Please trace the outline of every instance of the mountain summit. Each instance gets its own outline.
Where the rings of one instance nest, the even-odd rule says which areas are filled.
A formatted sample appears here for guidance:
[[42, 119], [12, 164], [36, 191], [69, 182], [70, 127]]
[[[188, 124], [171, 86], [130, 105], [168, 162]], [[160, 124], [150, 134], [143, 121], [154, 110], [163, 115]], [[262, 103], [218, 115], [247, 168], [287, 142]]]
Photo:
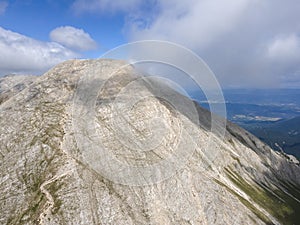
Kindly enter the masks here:
[[[2, 78], [0, 85], [10, 80], [10, 85], [1, 85], [0, 96], [1, 101], [0, 110], [0, 224], [8, 224], [168, 224], [296, 224], [300, 224], [300, 167], [298, 161], [275, 151], [241, 128], [220, 118], [215, 118], [209, 112], [164, 84], [154, 79], [145, 78], [124, 62], [116, 60], [103, 59], [99, 60], [73, 60], [62, 63], [40, 77], [24, 79]], [[221, 132], [223, 124], [225, 129], [225, 135]]]

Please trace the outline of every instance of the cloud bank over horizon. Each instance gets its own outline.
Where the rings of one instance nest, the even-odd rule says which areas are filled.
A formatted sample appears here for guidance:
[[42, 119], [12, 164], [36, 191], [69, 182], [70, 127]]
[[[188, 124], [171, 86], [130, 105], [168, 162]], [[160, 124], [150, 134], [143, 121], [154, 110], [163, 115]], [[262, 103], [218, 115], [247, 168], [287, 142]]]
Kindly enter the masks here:
[[68, 59], [80, 58], [80, 52], [95, 49], [97, 46], [96, 42], [86, 33], [83, 30], [68, 26], [66, 27], [59, 27], [50, 32], [51, 42], [40, 41], [24, 35], [0, 27], [0, 75], [3, 75], [13, 73], [24, 73], [41, 74], [55, 65]]
[[[283, 87], [300, 86], [300, 59], [299, 55], [300, 37], [300, 4], [295, 0], [282, 1], [278, 0], [229, 0], [225, 1], [211, 0], [189, 0], [185, 1], [177, 0], [150, 0], [146, 1], [138, 0], [130, 0], [126, 9], [124, 1], [115, 1], [111, 3], [107, 0], [76, 0], [73, 6], [77, 13], [93, 13], [108, 14], [112, 12], [125, 14], [124, 32], [130, 41], [153, 39], [171, 41], [187, 47], [194, 51], [207, 62], [224, 86], [237, 87], [241, 86], [266, 87]], [[145, 7], [146, 2], [152, 7]], [[94, 5], [90, 9], [87, 5]]]
[[[80, 0], [64, 1], [59, 4], [53, 1], [42, 1], [40, 5], [25, 1], [16, 1], [13, 5], [10, 1], [0, 0], [0, 50], [2, 54], [0, 58], [0, 76], [7, 73], [42, 73], [59, 62], [72, 58], [89, 58], [101, 56], [104, 52], [127, 42], [149, 39], [171, 41], [191, 49], [205, 61], [216, 75], [221, 85], [226, 88], [253, 87], [259, 88], [296, 87], [300, 88], [300, 5], [297, 0], [228, 0], [224, 1], [214, 0], [113, 0]], [[158, 54], [163, 54], [162, 49], [156, 49]]]

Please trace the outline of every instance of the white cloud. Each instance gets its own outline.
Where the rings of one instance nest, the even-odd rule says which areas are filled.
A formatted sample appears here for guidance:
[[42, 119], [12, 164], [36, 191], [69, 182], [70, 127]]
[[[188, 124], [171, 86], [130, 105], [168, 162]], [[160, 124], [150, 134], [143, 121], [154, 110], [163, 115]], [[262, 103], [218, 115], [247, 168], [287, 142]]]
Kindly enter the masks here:
[[[121, 13], [117, 16], [124, 15], [126, 23], [123, 30], [129, 41], [148, 39], [157, 39], [171, 41], [184, 45], [194, 51], [205, 60], [215, 73], [223, 86], [244, 87], [265, 87], [270, 86], [275, 87], [285, 80], [288, 82], [290, 76], [300, 70], [299, 44], [300, 30], [299, 22], [300, 18], [300, 7], [299, 0], [263, 0], [229, 0], [223, 1], [213, 0], [129, 0], [76, 0], [72, 8], [78, 13], [91, 12], [103, 14]], [[298, 79], [300, 84], [300, 76]]]
[[128, 12], [134, 9], [136, 9], [141, 5], [143, 1], [141, 0], [77, 0], [73, 3], [72, 7], [73, 9], [76, 13], [93, 12], [118, 12], [116, 11]]
[[42, 42], [23, 35], [18, 33], [7, 30], [0, 27], [0, 74], [24, 72], [32, 73], [36, 73], [43, 72], [58, 63], [63, 61], [67, 59], [74, 58], [78, 56], [76, 53], [68, 49], [57, 43], [51, 42]]
[[50, 32], [50, 37], [52, 41], [59, 43], [71, 49], [76, 50], [82, 51], [93, 50], [97, 48], [97, 43], [92, 39], [88, 33], [84, 32], [84, 30], [75, 28], [70, 26], [62, 26], [64, 27], [59, 27], [55, 29]]
[[273, 76], [280, 81], [283, 87], [287, 86], [294, 87], [300, 84], [300, 38], [295, 34], [288, 34], [284, 35], [277, 36], [270, 41], [267, 45], [265, 53], [265, 57], [264, 61], [268, 66], [270, 73], [273, 73]]
[[155, 38], [172, 41], [183, 44], [195, 50], [206, 47], [222, 35], [223, 33], [231, 31], [235, 26], [243, 12], [247, 7], [249, 0], [229, 0], [225, 1], [213, 0], [200, 0], [202, 1], [190, 0], [185, 1], [179, 0], [159, 0], [158, 9], [160, 11], [153, 21], [141, 29], [140, 24], [140, 17], [137, 21], [137, 25], [133, 19], [133, 21], [129, 21], [131, 30], [130, 37], [133, 39], [151, 39]]
[[0, 1], [0, 15], [3, 15], [5, 12], [8, 5], [8, 2], [4, 1]]
[[132, 12], [128, 14], [125, 30], [130, 40], [155, 39], [161, 39], [175, 42], [190, 48], [201, 56], [214, 71], [222, 85], [227, 87], [231, 86], [240, 87], [245, 86], [264, 87], [269, 86], [276, 87], [286, 78], [300, 69], [300, 55], [299, 42], [300, 28], [299, 24], [300, 18], [300, 5], [297, 0], [267, 0], [263, 1], [255, 0], [229, 0], [225, 1], [211, 0], [157, 0], [157, 4], [153, 6], [154, 16], [149, 19], [141, 12]]
[[293, 34], [283, 37], [279, 37], [272, 41], [269, 45], [267, 51], [267, 56], [271, 59], [277, 61], [296, 61], [300, 62], [300, 40], [298, 36], [294, 34]]

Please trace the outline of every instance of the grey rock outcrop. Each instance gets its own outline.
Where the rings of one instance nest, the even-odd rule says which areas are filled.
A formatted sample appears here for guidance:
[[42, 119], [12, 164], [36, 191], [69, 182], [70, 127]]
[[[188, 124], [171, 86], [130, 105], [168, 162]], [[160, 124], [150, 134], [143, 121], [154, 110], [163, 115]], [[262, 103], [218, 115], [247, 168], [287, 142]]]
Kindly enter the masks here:
[[[211, 116], [209, 112], [193, 103], [197, 113], [197, 122], [186, 106], [191, 106], [187, 99], [166, 86], [153, 82], [144, 81], [130, 66], [124, 67], [124, 62], [118, 60], [71, 60], [57, 66], [42, 76], [30, 80], [24, 89], [14, 89], [14, 93], [6, 97], [2, 97], [12, 87], [6, 89], [2, 85], [6, 78], [1, 78], [1, 97], [10, 100], [0, 101], [0, 224], [179, 224], [296, 224], [300, 222], [300, 169], [298, 160], [292, 160], [276, 152], [240, 127], [228, 122], [224, 139], [217, 133], [211, 132]], [[113, 172], [114, 166], [108, 160], [106, 169], [98, 164], [105, 156], [86, 145], [85, 138], [96, 146], [100, 145], [115, 156], [116, 162], [120, 161], [131, 167], [154, 165], [173, 154], [177, 147], [179, 155], [192, 148], [190, 157], [170, 176], [147, 185], [137, 177], [131, 177], [129, 172], [121, 171], [126, 179]], [[87, 105], [88, 98], [77, 84], [88, 74], [92, 74], [96, 80], [87, 84], [88, 88], [99, 85], [103, 87], [97, 94], [94, 105]], [[158, 89], [163, 89], [165, 94], [184, 106], [175, 108], [162, 99], [153, 97], [144, 98], [127, 108], [126, 104], [139, 96], [157, 96]], [[90, 128], [87, 116], [91, 106], [95, 121]], [[118, 118], [115, 108], [129, 116]], [[145, 150], [133, 151], [147, 144], [153, 148]], [[153, 115], [163, 120], [150, 123]], [[214, 149], [206, 149], [207, 142], [211, 142]], [[88, 136], [91, 131], [96, 131], [95, 137]], [[132, 87], [130, 83], [136, 80], [141, 80]], [[131, 184], [137, 181], [137, 185], [126, 185], [127, 181]], [[180, 158], [173, 162], [181, 164]], [[108, 77], [113, 71], [115, 76]], [[215, 123], [223, 123], [221, 119]], [[143, 176], [148, 180], [146, 172]], [[147, 142], [150, 136], [152, 142]], [[158, 171], [163, 175], [164, 171]]]
[[38, 76], [22, 75], [7, 75], [3, 77], [0, 77], [0, 104], [7, 100], [16, 94], [20, 92], [34, 82], [34, 81], [37, 77]]

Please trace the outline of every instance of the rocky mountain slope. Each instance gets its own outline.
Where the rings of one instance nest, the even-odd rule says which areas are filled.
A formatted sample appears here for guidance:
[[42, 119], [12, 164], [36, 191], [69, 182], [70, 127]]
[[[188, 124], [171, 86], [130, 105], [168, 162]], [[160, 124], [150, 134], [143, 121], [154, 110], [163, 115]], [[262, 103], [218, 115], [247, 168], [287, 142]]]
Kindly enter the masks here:
[[[23, 89], [17, 90], [17, 94], [5, 95], [5, 100], [0, 103], [0, 224], [171, 224], [300, 224], [300, 171], [299, 162], [274, 151], [243, 129], [231, 123], [227, 122], [225, 138], [217, 132], [210, 131], [212, 126], [210, 113], [164, 85], [154, 81], [149, 83], [121, 60], [73, 60], [60, 64]], [[167, 96], [174, 101], [171, 105], [159, 96]], [[165, 159], [169, 159], [168, 167], [163, 167]], [[79, 84], [89, 75], [89, 82]], [[13, 88], [4, 91], [1, 85], [1, 96]], [[220, 117], [216, 124], [223, 124]], [[196, 108], [197, 118], [192, 112]], [[89, 87], [93, 92], [85, 92]], [[99, 84], [103, 88], [97, 91]]]
[[8, 76], [0, 77], [0, 104], [2, 103], [11, 97], [20, 92], [34, 82], [34, 81], [37, 77], [36, 76], [22, 75], [6, 75]]

